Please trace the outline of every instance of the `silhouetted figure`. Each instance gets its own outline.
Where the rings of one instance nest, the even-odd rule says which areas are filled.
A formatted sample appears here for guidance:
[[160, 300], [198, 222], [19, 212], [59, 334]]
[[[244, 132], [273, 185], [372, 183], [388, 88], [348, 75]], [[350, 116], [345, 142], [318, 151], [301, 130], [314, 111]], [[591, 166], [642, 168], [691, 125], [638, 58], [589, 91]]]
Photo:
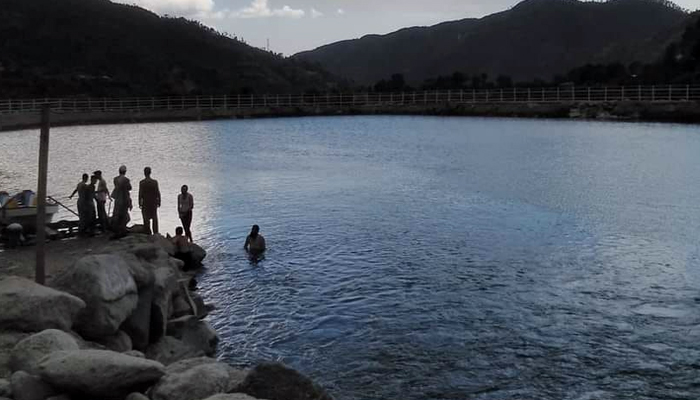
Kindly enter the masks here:
[[114, 189], [112, 193], [112, 197], [114, 200], [114, 210], [112, 220], [114, 234], [113, 239], [121, 238], [127, 234], [127, 225], [130, 220], [129, 212], [133, 209], [132, 201], [130, 195], [132, 188], [130, 181], [126, 176], [127, 168], [122, 165], [119, 169], [119, 176], [114, 178]]
[[244, 249], [253, 257], [257, 257], [261, 255], [265, 252], [266, 248], [265, 240], [263, 236], [259, 234], [259, 225], [253, 225], [250, 233], [247, 237], [244, 245]]
[[97, 213], [101, 228], [102, 232], [106, 232], [109, 226], [108, 216], [106, 209], [106, 203], [109, 197], [109, 192], [106, 181], [102, 178], [102, 171], [99, 170], [94, 172], [94, 174], [98, 181], [95, 196], [97, 208]]
[[181, 194], [178, 195], [178, 211], [180, 219], [183, 225], [186, 236], [189, 241], [192, 242], [191, 224], [192, 220], [192, 211], [194, 206], [193, 197], [188, 191], [188, 185], [183, 185], [181, 189]]
[[86, 223], [86, 234], [94, 235], [94, 228], [96, 220], [95, 197], [96, 189], [96, 185], [98, 181], [97, 177], [93, 175], [90, 178], [90, 183], [86, 187], [85, 202], [84, 206]]
[[158, 182], [150, 177], [151, 175], [151, 168], [147, 166], [144, 170], [145, 179], [141, 180], [139, 186], [139, 206], [142, 211], [143, 221], [145, 229], [148, 234], [159, 234], [158, 215], [157, 211], [161, 204], [161, 199]]
[[75, 196], [76, 192], [78, 194], [78, 198], [77, 205], [79, 221], [79, 233], [83, 234], [87, 232], [88, 228], [87, 213], [87, 206], [88, 202], [86, 197], [89, 196], [88, 187], [88, 183], [89, 175], [84, 173], [82, 176], [82, 180], [78, 183], [75, 189], [68, 198], [71, 199]]

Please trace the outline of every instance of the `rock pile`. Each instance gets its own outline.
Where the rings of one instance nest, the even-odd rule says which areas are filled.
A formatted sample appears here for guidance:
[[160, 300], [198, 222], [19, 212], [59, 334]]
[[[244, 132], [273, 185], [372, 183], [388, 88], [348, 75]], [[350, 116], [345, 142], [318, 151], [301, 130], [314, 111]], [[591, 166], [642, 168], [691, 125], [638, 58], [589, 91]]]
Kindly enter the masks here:
[[[188, 289], [191, 267], [174, 258], [174, 249], [170, 242], [159, 236], [132, 235], [115, 243], [103, 253], [84, 257], [52, 282], [50, 288], [22, 278], [8, 277], [0, 279], [0, 374], [0, 400], [81, 400], [85, 399], [130, 400], [330, 400], [327, 393], [301, 374], [280, 364], [263, 364], [248, 370], [237, 369], [214, 359], [219, 336], [204, 319], [210, 307]], [[200, 265], [207, 253], [199, 247], [195, 264]]]

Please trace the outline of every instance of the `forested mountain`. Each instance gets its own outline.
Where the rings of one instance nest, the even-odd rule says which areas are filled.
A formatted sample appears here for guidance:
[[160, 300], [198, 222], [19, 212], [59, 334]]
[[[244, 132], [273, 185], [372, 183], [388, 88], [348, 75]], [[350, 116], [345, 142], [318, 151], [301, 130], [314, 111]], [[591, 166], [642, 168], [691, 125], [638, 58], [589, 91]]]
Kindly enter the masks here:
[[626, 65], [633, 62], [649, 63], [660, 58], [671, 43], [679, 39], [690, 20], [690, 14], [666, 0], [610, 0], [606, 2], [583, 2], [575, 0], [525, 0], [511, 9], [479, 19], [467, 19], [439, 24], [435, 26], [408, 28], [384, 36], [370, 35], [359, 39], [340, 42], [295, 55], [295, 59], [317, 63], [332, 73], [351, 79], [360, 84], [369, 85], [395, 74], [401, 74], [409, 84], [418, 85], [425, 80], [457, 71], [468, 74], [484, 74], [492, 78], [500, 75], [510, 77], [513, 81], [552, 80], [553, 76], [587, 64], [601, 64], [620, 63]]
[[196, 94], [218, 94], [280, 92], [329, 89], [336, 81], [320, 69], [254, 48], [195, 22], [179, 18], [162, 17], [138, 7], [112, 3], [107, 0], [1, 0], [0, 5], [0, 98], [17, 97], [83, 95], [100, 96]]

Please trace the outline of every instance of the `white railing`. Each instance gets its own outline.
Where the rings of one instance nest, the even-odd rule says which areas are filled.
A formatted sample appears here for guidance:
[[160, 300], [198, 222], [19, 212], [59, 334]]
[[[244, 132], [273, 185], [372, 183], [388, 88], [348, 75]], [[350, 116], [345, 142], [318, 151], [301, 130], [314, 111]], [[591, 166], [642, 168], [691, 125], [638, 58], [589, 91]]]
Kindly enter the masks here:
[[634, 102], [700, 102], [700, 85], [655, 85], [650, 86], [582, 87], [568, 86], [532, 88], [508, 88], [461, 90], [422, 91], [385, 93], [337, 93], [315, 94], [252, 95], [161, 97], [101, 98], [60, 98], [12, 99], [0, 100], [0, 114], [39, 112], [43, 104], [48, 104], [54, 112], [71, 113], [100, 112], [143, 112], [189, 110], [195, 109], [206, 110], [218, 110], [259, 108], [268, 109], [298, 107], [321, 107], [325, 108], [430, 105], [463, 104], [544, 103], [605, 103], [629, 101]]

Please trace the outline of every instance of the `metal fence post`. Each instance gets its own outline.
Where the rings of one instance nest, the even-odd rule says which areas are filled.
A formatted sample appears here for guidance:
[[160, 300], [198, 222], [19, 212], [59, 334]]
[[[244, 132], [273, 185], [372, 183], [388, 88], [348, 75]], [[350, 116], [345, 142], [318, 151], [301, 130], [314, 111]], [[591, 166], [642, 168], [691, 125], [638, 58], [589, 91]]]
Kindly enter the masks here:
[[686, 101], [689, 101], [690, 99], [690, 85], [686, 85]]
[[608, 98], [608, 89], [607, 85], [604, 89], [604, 101], [607, 102]]
[[642, 86], [640, 85], [638, 85], [638, 101], [642, 102]]
[[672, 85], [669, 85], [669, 101], [672, 101]]
[[624, 101], [625, 97], [625, 88], [623, 85], [621, 88], [621, 101]]
[[655, 87], [656, 86], [652, 85], [652, 94], [651, 98], [652, 97], [651, 101], [654, 102], [655, 100]]

